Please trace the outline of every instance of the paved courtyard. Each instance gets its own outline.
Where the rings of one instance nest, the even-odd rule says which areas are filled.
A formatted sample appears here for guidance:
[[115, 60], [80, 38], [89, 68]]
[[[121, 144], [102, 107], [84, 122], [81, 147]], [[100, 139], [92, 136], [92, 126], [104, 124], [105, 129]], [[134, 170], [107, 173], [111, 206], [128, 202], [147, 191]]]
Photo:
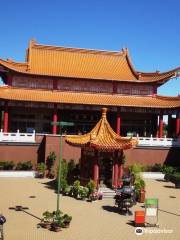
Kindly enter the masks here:
[[[43, 212], [46, 210], [55, 210], [56, 204], [56, 195], [52, 189], [48, 188], [46, 184], [49, 180], [47, 179], [27, 179], [5, 178], [0, 178], [0, 212], [6, 216], [7, 222], [4, 227], [5, 240], [37, 240], [48, 240], [52, 239], [71, 240], [121, 240], [144, 239], [157, 239], [180, 240], [180, 189], [174, 189], [173, 184], [154, 180], [147, 180], [146, 183], [147, 197], [158, 197], [160, 202], [159, 222], [160, 226], [160, 231], [164, 229], [173, 231], [173, 233], [146, 233], [141, 236], [138, 236], [134, 233], [135, 229], [131, 222], [134, 218], [134, 216], [121, 216], [114, 205], [114, 199], [104, 199], [104, 200], [92, 203], [84, 201], [79, 201], [69, 197], [62, 197], [60, 204], [62, 211], [72, 215], [73, 219], [69, 229], [64, 229], [58, 233], [51, 232], [45, 229], [37, 228], [39, 221], [36, 217], [41, 217]], [[21, 205], [29, 208], [28, 212], [33, 215], [29, 215], [26, 213], [9, 210], [9, 207], [13, 207], [17, 205]], [[143, 209], [143, 204], [139, 204], [132, 209]], [[30, 196], [37, 196], [34, 198], [30, 198]], [[149, 230], [153, 230], [155, 228], [148, 228]]]

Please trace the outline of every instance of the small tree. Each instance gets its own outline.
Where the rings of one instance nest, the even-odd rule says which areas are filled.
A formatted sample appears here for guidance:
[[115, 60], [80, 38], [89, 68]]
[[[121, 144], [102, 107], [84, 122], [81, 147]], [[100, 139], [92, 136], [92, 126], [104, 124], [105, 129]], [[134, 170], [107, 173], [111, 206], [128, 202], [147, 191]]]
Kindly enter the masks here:
[[48, 177], [53, 178], [54, 176], [54, 164], [56, 159], [56, 155], [54, 151], [52, 152], [50, 152], [49, 156], [47, 158], [47, 163], [46, 161], [48, 172]]

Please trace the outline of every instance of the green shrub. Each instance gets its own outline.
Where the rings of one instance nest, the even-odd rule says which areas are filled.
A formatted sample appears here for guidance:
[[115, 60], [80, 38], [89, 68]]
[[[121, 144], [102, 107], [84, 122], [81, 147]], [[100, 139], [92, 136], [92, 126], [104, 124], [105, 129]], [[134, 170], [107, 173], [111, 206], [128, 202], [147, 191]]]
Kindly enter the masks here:
[[84, 199], [87, 197], [88, 197], [88, 195], [89, 189], [86, 187], [80, 186], [79, 191], [79, 195], [78, 193], [79, 197], [79, 198]]
[[1, 162], [0, 163], [0, 170], [13, 170], [13, 169], [15, 165], [13, 161], [3, 161]]
[[56, 155], [54, 151], [52, 152], [50, 152], [49, 156], [47, 158], [47, 162], [46, 162], [48, 170], [51, 170], [54, 166], [55, 161], [56, 159]]
[[38, 162], [37, 168], [38, 172], [43, 173], [45, 173], [45, 171], [47, 168], [46, 164], [44, 162], [40, 162], [39, 164]]
[[155, 172], [162, 172], [163, 170], [163, 168], [161, 164], [156, 163], [156, 165], [155, 163], [152, 167], [152, 171]]
[[140, 192], [142, 188], [145, 188], [145, 182], [139, 174], [136, 174], [135, 181], [135, 189], [136, 197], [138, 200], [140, 196]]
[[143, 171], [144, 171], [144, 167], [142, 165], [138, 164], [134, 163], [136, 164], [134, 164], [130, 166], [129, 167], [130, 173], [133, 173], [134, 175], [138, 174]]
[[25, 162], [21, 162], [17, 163], [16, 168], [16, 170], [32, 170], [33, 165], [32, 165], [31, 161], [27, 161]]
[[180, 173], [178, 172], [176, 172], [170, 175], [170, 181], [173, 183], [180, 182]]
[[68, 187], [68, 184], [66, 179], [62, 178], [60, 182], [61, 187], [60, 192], [61, 190], [64, 194], [66, 188]]
[[76, 180], [73, 185], [73, 190], [72, 188], [73, 194], [73, 195], [76, 199], [78, 197], [80, 188], [80, 181], [78, 180]]
[[86, 187], [88, 188], [88, 196], [93, 193], [96, 187], [96, 185], [94, 181], [92, 180], [91, 180], [87, 183]]
[[176, 170], [177, 169], [173, 167], [168, 165], [163, 165], [162, 170], [164, 174], [173, 174]]

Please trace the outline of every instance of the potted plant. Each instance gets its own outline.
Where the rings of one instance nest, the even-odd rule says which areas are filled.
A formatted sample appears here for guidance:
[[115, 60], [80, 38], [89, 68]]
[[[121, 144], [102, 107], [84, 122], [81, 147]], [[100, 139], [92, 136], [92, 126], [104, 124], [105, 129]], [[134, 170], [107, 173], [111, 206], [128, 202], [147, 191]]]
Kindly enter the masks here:
[[145, 198], [145, 192], [144, 187], [145, 189], [145, 183], [141, 176], [140, 175], [136, 175], [135, 178], [135, 188], [136, 200], [140, 202], [144, 202]]
[[37, 169], [38, 173], [38, 177], [43, 178], [45, 177], [46, 168], [46, 164], [43, 162], [39, 163], [38, 162]]
[[62, 217], [62, 225], [64, 228], [68, 228], [72, 219], [72, 216], [67, 215], [69, 214], [64, 214]]
[[88, 196], [90, 196], [94, 191], [96, 187], [96, 185], [94, 181], [92, 180], [91, 180], [87, 183], [86, 187], [88, 188]]
[[98, 197], [98, 192], [99, 191], [95, 190], [89, 195], [89, 199], [92, 201], [94, 201], [98, 200], [99, 196]]
[[51, 230], [57, 232], [61, 231], [62, 226], [63, 224], [63, 220], [61, 214], [62, 216], [62, 212], [60, 211], [56, 212], [58, 211], [54, 211], [53, 214], [53, 222], [51, 224]]
[[164, 174], [164, 178], [166, 181], [170, 181], [171, 175], [175, 172], [175, 168], [171, 166], [165, 165], [162, 167], [162, 170], [165, 175]]
[[80, 186], [79, 191], [79, 197], [81, 200], [85, 200], [85, 199], [88, 195], [88, 191], [89, 191], [87, 187]]
[[177, 173], [172, 174], [170, 178], [170, 181], [175, 184], [175, 188], [180, 188], [180, 173], [179, 172], [175, 172]]
[[48, 178], [53, 179], [55, 176], [54, 165], [56, 158], [56, 156], [55, 152], [50, 152], [49, 157], [48, 155], [47, 160], [46, 165], [47, 163], [48, 175], [47, 173]]
[[78, 198], [79, 194], [80, 186], [80, 181], [78, 180], [76, 180], [73, 185], [73, 190], [72, 188], [73, 194], [73, 196], [76, 198]]
[[66, 196], [72, 196], [72, 186], [67, 186], [64, 190], [63, 194]]
[[44, 228], [49, 229], [51, 228], [51, 226], [53, 219], [53, 213], [49, 212], [50, 211], [45, 211], [43, 214], [43, 219], [41, 221], [40, 226]]

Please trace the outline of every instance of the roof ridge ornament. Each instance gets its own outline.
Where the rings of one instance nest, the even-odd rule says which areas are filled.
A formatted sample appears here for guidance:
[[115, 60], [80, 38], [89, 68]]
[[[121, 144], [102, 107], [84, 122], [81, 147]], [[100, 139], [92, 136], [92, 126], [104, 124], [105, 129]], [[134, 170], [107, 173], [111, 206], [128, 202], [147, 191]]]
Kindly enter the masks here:
[[106, 118], [107, 110], [107, 108], [102, 108], [102, 118]]

